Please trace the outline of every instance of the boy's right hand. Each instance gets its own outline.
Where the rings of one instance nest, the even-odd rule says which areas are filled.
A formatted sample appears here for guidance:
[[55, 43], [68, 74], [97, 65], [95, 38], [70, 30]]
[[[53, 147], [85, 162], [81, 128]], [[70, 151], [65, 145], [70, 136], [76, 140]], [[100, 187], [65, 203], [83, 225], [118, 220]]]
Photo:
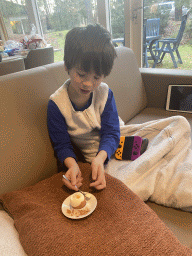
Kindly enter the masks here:
[[77, 191], [78, 191], [78, 188], [82, 185], [82, 181], [83, 179], [81, 175], [81, 172], [77, 163], [75, 161], [75, 164], [72, 164], [69, 168], [65, 175], [70, 181], [70, 182], [66, 180], [63, 178], [62, 180], [65, 186], [66, 186], [70, 189]]

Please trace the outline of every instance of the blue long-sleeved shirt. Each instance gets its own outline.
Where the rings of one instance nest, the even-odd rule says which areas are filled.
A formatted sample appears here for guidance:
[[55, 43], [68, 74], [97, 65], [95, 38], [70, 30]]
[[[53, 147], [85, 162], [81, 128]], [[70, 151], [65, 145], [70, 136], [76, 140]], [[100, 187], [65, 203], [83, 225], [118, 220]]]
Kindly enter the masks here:
[[[68, 131], [67, 125], [64, 117], [61, 113], [57, 105], [50, 99], [48, 103], [47, 118], [47, 122], [49, 134], [52, 141], [54, 149], [60, 162], [63, 162], [68, 157], [72, 157], [76, 159], [73, 149]], [[100, 134], [101, 138], [100, 142], [99, 151], [104, 150], [107, 152], [107, 159], [105, 163], [107, 163], [110, 158], [117, 148], [119, 144], [120, 134], [119, 120], [113, 92], [109, 88], [108, 98], [103, 112], [101, 116], [101, 127]], [[86, 105], [82, 109], [78, 109], [72, 101], [73, 108], [77, 111], [83, 111], [88, 108], [91, 104], [92, 100], [92, 95]]]

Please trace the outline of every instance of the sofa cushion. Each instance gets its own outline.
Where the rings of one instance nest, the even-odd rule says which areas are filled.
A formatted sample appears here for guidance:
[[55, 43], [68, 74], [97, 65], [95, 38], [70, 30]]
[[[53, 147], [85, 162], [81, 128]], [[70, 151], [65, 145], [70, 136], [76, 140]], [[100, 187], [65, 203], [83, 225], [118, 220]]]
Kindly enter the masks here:
[[54, 77], [57, 82], [58, 86], [58, 87], [62, 86], [67, 79], [69, 79], [68, 73], [64, 70], [64, 61], [59, 61], [61, 62], [52, 63], [54, 64], [49, 64], [44, 66], [52, 77]]
[[[28, 256], [32, 255], [37, 256], [44, 255], [48, 256], [57, 255], [128, 255], [165, 255], [169, 256], [192, 255], [192, 251], [188, 248], [180, 244], [176, 238], [151, 209], [137, 196], [120, 181], [106, 174], [107, 188], [101, 191], [91, 191], [97, 199], [97, 206], [94, 212], [86, 218], [78, 220], [73, 220], [69, 219], [62, 214], [61, 207], [64, 200], [74, 192], [62, 187], [62, 173], [58, 173], [47, 179], [27, 188], [17, 191], [4, 194], [0, 198], [6, 208], [13, 217], [15, 225], [19, 233], [21, 243]], [[85, 163], [79, 163], [80, 168], [84, 178], [83, 191], [88, 191], [89, 187], [91, 168], [89, 164]]]
[[114, 66], [110, 75], [110, 76], [106, 77], [105, 81], [113, 91], [115, 97], [118, 113], [124, 122], [126, 122], [132, 118], [136, 115], [142, 110], [146, 107], [147, 103], [146, 93], [143, 84], [139, 68], [134, 54], [132, 50], [128, 48], [123, 47], [116, 48], [117, 53], [117, 57], [115, 60]]
[[188, 212], [184, 212], [178, 209], [171, 208], [162, 206], [152, 202], [148, 201], [145, 203], [153, 210], [157, 213], [159, 217], [166, 225], [175, 235], [181, 243], [185, 245], [189, 248], [192, 249], [192, 214]]
[[[156, 108], [148, 107], [146, 108], [133, 118], [126, 123], [129, 124], [139, 124], [150, 121], [155, 120], [161, 119], [173, 116], [180, 115], [186, 118], [188, 121], [191, 127], [192, 127], [192, 114], [188, 113], [172, 111], [166, 111], [165, 109], [161, 108]], [[192, 132], [191, 134], [191, 139], [192, 137]]]
[[56, 170], [56, 161], [47, 130], [47, 123], [46, 119], [47, 113], [47, 106], [49, 97], [58, 87], [57, 81], [54, 78], [44, 67], [38, 67], [38, 68], [20, 72], [5, 76], [0, 76], [0, 114], [1, 112], [0, 124], [1, 128], [0, 133], [1, 140], [0, 155], [1, 170], [0, 175], [1, 184], [0, 189], [0, 194], [33, 184], [38, 181], [52, 175]]
[[26, 256], [26, 254], [23, 249], [20, 242], [18, 233], [14, 226], [14, 222], [12, 218], [6, 212], [2, 210], [0, 210], [0, 255], [3, 256], [13, 256], [11, 255], [18, 256]]

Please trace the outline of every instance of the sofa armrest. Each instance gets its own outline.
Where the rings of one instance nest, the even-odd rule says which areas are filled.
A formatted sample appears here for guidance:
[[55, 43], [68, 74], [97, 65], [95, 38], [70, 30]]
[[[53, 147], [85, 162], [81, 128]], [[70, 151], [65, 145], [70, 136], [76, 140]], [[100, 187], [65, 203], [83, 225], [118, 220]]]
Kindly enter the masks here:
[[189, 85], [187, 84], [192, 84], [192, 71], [190, 70], [167, 69], [158, 69], [140, 68], [140, 70], [143, 82], [146, 92], [148, 103], [147, 107], [164, 108], [165, 108], [167, 94], [168, 86], [172, 84], [177, 84], [179, 85], [184, 84]]

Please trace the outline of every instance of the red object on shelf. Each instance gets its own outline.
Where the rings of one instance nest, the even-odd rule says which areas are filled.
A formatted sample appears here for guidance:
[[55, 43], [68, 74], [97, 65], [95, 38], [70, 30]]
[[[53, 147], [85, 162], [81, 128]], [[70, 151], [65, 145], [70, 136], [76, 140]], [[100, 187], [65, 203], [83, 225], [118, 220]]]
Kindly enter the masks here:
[[23, 39], [21, 43], [24, 45], [25, 49], [29, 49], [29, 45], [31, 44], [35, 44], [35, 48], [36, 48], [40, 45], [38, 44], [43, 40], [41, 39], [30, 39], [27, 41], [26, 41]]

